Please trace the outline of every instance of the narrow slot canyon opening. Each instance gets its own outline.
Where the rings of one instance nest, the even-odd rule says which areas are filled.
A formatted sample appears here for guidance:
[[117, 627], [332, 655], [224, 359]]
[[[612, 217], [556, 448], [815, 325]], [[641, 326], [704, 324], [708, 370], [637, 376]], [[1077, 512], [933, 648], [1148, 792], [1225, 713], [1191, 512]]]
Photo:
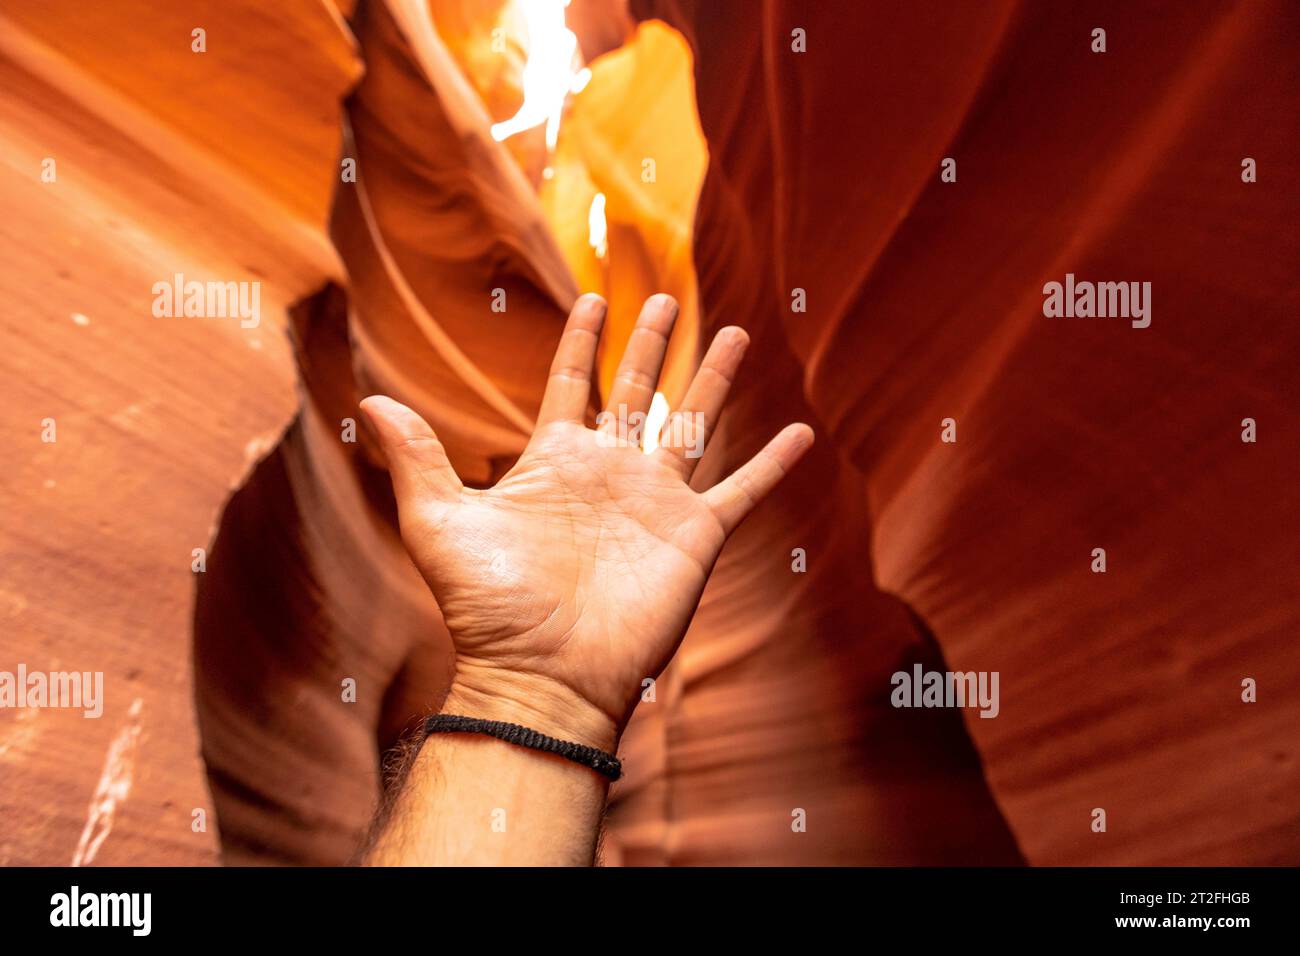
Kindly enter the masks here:
[[[655, 292], [669, 292], [681, 306], [651, 419], [679, 401], [699, 359], [699, 305], [693, 259], [693, 218], [708, 156], [696, 112], [691, 51], [681, 35], [660, 21], [632, 22], [618, 1], [362, 3], [353, 22], [368, 74], [343, 110], [343, 159], [355, 161], [357, 181], [338, 184], [331, 233], [351, 278], [348, 288], [329, 287], [296, 307], [290, 326], [299, 368], [301, 411], [283, 438], [226, 505], [196, 597], [194, 682], [203, 752], [227, 864], [337, 864], [355, 852], [382, 785], [381, 758], [418, 717], [437, 705], [450, 677], [450, 644], [436, 607], [401, 547], [386, 473], [356, 416], [356, 400], [376, 391], [394, 394], [433, 421], [468, 484], [490, 484], [514, 463], [545, 380], [537, 374], [574, 293], [599, 292], [609, 304], [596, 390], [606, 395], [643, 300]], [[408, 188], [427, 205], [404, 209]]]

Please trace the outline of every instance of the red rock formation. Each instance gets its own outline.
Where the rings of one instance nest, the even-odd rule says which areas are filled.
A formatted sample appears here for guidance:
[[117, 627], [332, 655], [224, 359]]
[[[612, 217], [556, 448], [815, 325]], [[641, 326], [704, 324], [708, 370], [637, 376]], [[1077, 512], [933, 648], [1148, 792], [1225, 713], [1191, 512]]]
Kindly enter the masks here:
[[[342, 272], [323, 232], [339, 138], [335, 104], [359, 72], [349, 39], [328, 6], [195, 3], [185, 9], [128, 0], [110, 5], [14, 1], [0, 13], [0, 209], [0, 280], [5, 291], [2, 358], [6, 391], [0, 425], [13, 458], [0, 483], [0, 666], [104, 671], [106, 703], [98, 721], [64, 709], [0, 710], [0, 864], [134, 863], [204, 863], [218, 860], [217, 829], [199, 755], [190, 662], [193, 548], [207, 547], [224, 502], [294, 414], [292, 353], [282, 332], [286, 306]], [[261, 281], [262, 323], [246, 330], [234, 319], [154, 318], [152, 285], [178, 272], [195, 278]], [[208, 29], [208, 53], [191, 52], [191, 29]], [[41, 442], [44, 418], [55, 419], [57, 442]], [[195, 832], [194, 809], [206, 810], [206, 831]], [[43, 181], [44, 159], [54, 159], [55, 180]]]
[[[705, 315], [756, 314], [780, 336], [803, 370], [799, 383], [837, 451], [863, 478], [874, 531], [863, 543], [881, 586], [917, 610], [954, 669], [1001, 671], [1002, 715], [967, 721], [1001, 809], [1031, 863], [1295, 863], [1297, 680], [1300, 659], [1288, 647], [1300, 624], [1294, 579], [1300, 512], [1294, 479], [1297, 445], [1297, 200], [1294, 137], [1297, 10], [1292, 4], [1185, 4], [1157, 15], [1125, 3], [1075, 8], [1009, 3], [955, 7], [928, 18], [905, 6], [695, 2], [635, 2], [639, 16], [660, 15], [685, 32], [696, 52], [700, 113], [712, 160], [700, 207], [696, 257]], [[1041, 286], [1064, 276], [1153, 282], [1153, 325], [1138, 330], [1122, 319], [1045, 319]], [[1270, 434], [1249, 445], [1239, 437], [1248, 416]], [[939, 442], [941, 419], [957, 419], [957, 444]], [[806, 289], [808, 312], [789, 311], [792, 287]], [[1243, 678], [1272, 691], [1243, 704]], [[1108, 52], [1091, 53], [1092, 29], [1107, 29]], [[1094, 547], [1108, 552], [1106, 575], [1089, 570]], [[1271, 172], [1244, 184], [1243, 157]], [[944, 157], [957, 159], [957, 182], [939, 181]], [[1108, 833], [1092, 833], [1090, 813], [1107, 809]], [[793, 29], [806, 30], [807, 53], [791, 51]]]
[[[218, 3], [179, 13], [133, 2], [95, 10], [59, 3], [9, 3], [0, 29], [0, 136], [7, 142], [1, 263], [11, 303], [4, 360], [14, 390], [2, 423], [20, 464], [3, 478], [5, 659], [106, 671], [109, 697], [102, 723], [55, 711], [0, 711], [0, 862], [214, 862], [217, 834], [191, 831], [193, 808], [216, 809], [227, 862], [339, 863], [354, 852], [379, 792], [382, 753], [446, 688], [449, 646], [438, 612], [396, 539], [388, 482], [363, 430], [347, 442], [358, 397], [382, 390], [418, 408], [435, 426], [467, 483], [490, 483], [524, 446], [561, 318], [580, 287], [613, 299], [605, 373], [642, 294], [668, 286], [686, 306], [662, 388], [672, 398], [714, 329], [740, 323], [754, 344], [696, 482], [714, 481], [790, 419], [810, 421], [821, 437], [807, 461], [727, 546], [684, 646], [623, 740], [627, 777], [612, 792], [609, 863], [1256, 863], [1296, 861], [1295, 632], [1296, 455], [1295, 186], [1290, 6], [1185, 5], [1154, 18], [1125, 4], [1077, 11], [1002, 2], [925, 16], [887, 5], [575, 0], [570, 16], [595, 77], [572, 104], [554, 157], [532, 133], [496, 144], [486, 130], [518, 107], [520, 48], [489, 57], [483, 31], [511, 14], [504, 0]], [[151, 316], [148, 289], [174, 274], [262, 280], [264, 325]], [[913, 665], [1001, 672], [999, 717], [892, 708], [890, 675]], [[1042, 316], [1042, 284], [1064, 276], [1153, 282], [1153, 325]], [[609, 260], [586, 248], [586, 210], [597, 190], [608, 196]], [[205, 573], [190, 574], [191, 549], [211, 544]], [[100, 802], [96, 786], [127, 780], [126, 795]], [[1240, 702], [1241, 678], [1259, 680], [1259, 704]], [[43, 157], [58, 158], [58, 184], [40, 182]], [[58, 420], [58, 443], [38, 443], [45, 416]], [[1259, 442], [1239, 441], [1241, 418], [1258, 420]], [[637, 174], [650, 154], [663, 175], [650, 185]], [[1108, 29], [1108, 52], [1089, 51], [1093, 27]], [[1244, 156], [1259, 161], [1259, 183], [1241, 182]], [[1089, 571], [1092, 548], [1107, 549], [1107, 574]], [[1107, 809], [1108, 833], [1090, 832], [1092, 808]], [[197, 582], [190, 688], [189, 593]], [[190, 52], [193, 28], [207, 29], [207, 53]], [[957, 182], [939, 181], [944, 157], [957, 159]], [[957, 420], [958, 442], [938, 440], [946, 417]]]

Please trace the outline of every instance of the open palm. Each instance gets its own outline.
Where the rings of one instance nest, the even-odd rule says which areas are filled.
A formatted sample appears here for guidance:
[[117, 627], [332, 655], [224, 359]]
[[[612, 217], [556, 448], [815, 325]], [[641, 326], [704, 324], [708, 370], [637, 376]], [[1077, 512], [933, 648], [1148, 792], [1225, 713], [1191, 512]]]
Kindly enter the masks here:
[[464, 489], [431, 428], [412, 410], [377, 395], [362, 403], [390, 462], [404, 542], [438, 602], [455, 646], [458, 682], [473, 690], [479, 710], [485, 698], [540, 696], [572, 713], [588, 709], [597, 715], [572, 730], [609, 745], [599, 727], [622, 728], [647, 678], [656, 677], [668, 663], [686, 630], [725, 538], [811, 443], [812, 431], [803, 425], [788, 426], [756, 457], [716, 487], [699, 494], [687, 485], [749, 340], [740, 328], [720, 330], [679, 408], [663, 428], [664, 444], [647, 456], [636, 434], [652, 399], [678, 307], [667, 295], [648, 299], [627, 346], [606, 409], [594, 430], [584, 424], [605, 303], [597, 296], [585, 296], [575, 305], [558, 347], [533, 437], [515, 467], [489, 490]]

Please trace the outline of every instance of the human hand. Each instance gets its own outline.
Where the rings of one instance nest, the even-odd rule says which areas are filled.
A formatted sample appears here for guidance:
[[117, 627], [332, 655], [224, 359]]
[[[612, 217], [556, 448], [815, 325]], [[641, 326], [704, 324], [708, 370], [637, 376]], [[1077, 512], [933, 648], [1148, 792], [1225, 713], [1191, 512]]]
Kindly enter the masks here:
[[[404, 542], [440, 607], [455, 647], [456, 672], [444, 711], [523, 724], [551, 735], [612, 751], [641, 692], [643, 679], [660, 674], [680, 644], [726, 538], [812, 444], [812, 430], [804, 424], [789, 425], [749, 462], [705, 493], [687, 486], [749, 341], [745, 331], [731, 326], [718, 332], [679, 408], [663, 428], [665, 444], [648, 456], [637, 446], [635, 425], [650, 408], [678, 305], [661, 294], [646, 301], [619, 367], [606, 409], [594, 430], [584, 424], [605, 303], [591, 294], [576, 302], [558, 346], [533, 436], [516, 465], [491, 489], [464, 488], [431, 428], [417, 413], [383, 396], [372, 396], [361, 403], [387, 456]], [[633, 444], [618, 438], [630, 424]]]

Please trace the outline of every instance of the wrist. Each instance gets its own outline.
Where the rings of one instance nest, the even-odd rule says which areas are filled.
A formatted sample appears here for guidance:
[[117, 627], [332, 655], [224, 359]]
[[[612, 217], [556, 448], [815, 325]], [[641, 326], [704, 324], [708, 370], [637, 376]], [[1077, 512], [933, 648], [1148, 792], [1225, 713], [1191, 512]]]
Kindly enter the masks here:
[[616, 750], [622, 728], [615, 720], [561, 682], [547, 677], [478, 666], [459, 660], [442, 712], [521, 725], [549, 736], [578, 743], [612, 753]]

